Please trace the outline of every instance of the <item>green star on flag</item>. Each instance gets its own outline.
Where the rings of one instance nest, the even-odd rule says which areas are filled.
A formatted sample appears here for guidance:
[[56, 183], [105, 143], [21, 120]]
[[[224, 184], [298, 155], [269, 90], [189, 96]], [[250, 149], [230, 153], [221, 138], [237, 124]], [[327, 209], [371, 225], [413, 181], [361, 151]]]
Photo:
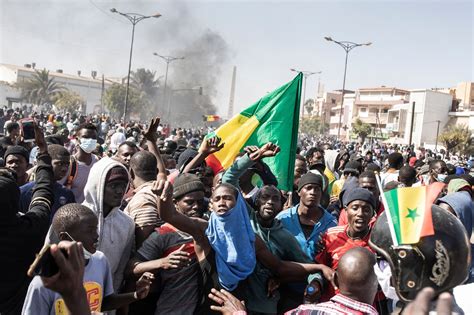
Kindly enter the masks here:
[[419, 216], [417, 213], [417, 208], [412, 209], [408, 208], [407, 207], [408, 211], [408, 215], [404, 218], [410, 218], [414, 222], [416, 217], [420, 217]]

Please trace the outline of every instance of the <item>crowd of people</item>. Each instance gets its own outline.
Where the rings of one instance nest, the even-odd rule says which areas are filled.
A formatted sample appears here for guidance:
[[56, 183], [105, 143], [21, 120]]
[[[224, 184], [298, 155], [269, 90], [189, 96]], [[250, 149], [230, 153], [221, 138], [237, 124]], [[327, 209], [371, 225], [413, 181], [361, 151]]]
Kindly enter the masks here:
[[[41, 114], [9, 109], [0, 113], [0, 153], [1, 225], [0, 248], [4, 273], [0, 286], [0, 314], [87, 314], [94, 312], [113, 314], [360, 314], [427, 314], [432, 309], [441, 314], [474, 312], [470, 297], [474, 293], [473, 220], [474, 158], [434, 152], [420, 148], [372, 143], [343, 142], [333, 138], [300, 135], [294, 166], [294, 186], [289, 192], [278, 189], [278, 180], [264, 161], [277, 158], [280, 150], [275, 139], [258, 147], [245, 147], [229, 168], [216, 173], [206, 163], [206, 158], [230, 144], [215, 136], [207, 136], [212, 128], [172, 129], [155, 118], [145, 123], [116, 121], [105, 115]], [[391, 239], [384, 193], [398, 188], [436, 185], [442, 189], [431, 208], [435, 233], [409, 246], [396, 246]], [[21, 119], [34, 118], [35, 140], [26, 142]], [[40, 250], [44, 255], [35, 259]]]

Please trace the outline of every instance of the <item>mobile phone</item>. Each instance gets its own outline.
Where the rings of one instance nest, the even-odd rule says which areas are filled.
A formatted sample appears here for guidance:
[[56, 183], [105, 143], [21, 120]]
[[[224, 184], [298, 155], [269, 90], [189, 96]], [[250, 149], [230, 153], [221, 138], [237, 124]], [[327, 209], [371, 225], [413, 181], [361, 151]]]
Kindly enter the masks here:
[[20, 120], [21, 126], [23, 133], [24, 142], [33, 142], [35, 139], [34, 123], [32, 119], [26, 118], [28, 119], [24, 119]]
[[[47, 244], [43, 246], [40, 252], [36, 257], [34, 261], [31, 265], [27, 272], [28, 276], [32, 277], [37, 275], [45, 277], [50, 277], [54, 275], [59, 272], [59, 268], [56, 263], [53, 256], [52, 256], [50, 251], [51, 245]], [[61, 250], [63, 254], [67, 257], [67, 254], [65, 250]]]

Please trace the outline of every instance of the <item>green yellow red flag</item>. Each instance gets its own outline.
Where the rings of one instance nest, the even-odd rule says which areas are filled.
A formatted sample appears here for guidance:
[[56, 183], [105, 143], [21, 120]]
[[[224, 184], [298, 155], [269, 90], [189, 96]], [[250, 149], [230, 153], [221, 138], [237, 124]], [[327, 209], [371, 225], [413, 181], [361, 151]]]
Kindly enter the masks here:
[[223, 149], [207, 157], [206, 162], [216, 173], [231, 166], [239, 152], [246, 146], [252, 145], [261, 146], [268, 142], [272, 142], [280, 146], [281, 152], [275, 157], [264, 160], [278, 179], [278, 188], [289, 191], [293, 186], [294, 167], [297, 143], [297, 136], [299, 124], [299, 114], [302, 78], [304, 76], [300, 72], [293, 80], [271, 92], [221, 126], [207, 137], [215, 135], [219, 136], [225, 144]]
[[439, 183], [435, 183], [428, 186], [410, 187], [400, 188], [391, 190], [384, 193], [385, 205], [389, 222], [393, 240], [395, 245], [404, 244], [417, 244], [421, 237], [432, 235], [434, 234], [434, 230], [431, 211], [431, 207], [445, 184]]

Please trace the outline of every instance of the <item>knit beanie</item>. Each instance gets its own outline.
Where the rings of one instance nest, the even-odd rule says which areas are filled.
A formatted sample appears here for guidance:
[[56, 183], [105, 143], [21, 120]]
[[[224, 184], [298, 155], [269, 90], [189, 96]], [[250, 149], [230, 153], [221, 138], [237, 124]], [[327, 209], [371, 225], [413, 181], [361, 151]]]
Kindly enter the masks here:
[[180, 175], [175, 179], [174, 184], [173, 198], [178, 199], [183, 196], [189, 193], [197, 191], [204, 191], [204, 185], [199, 179], [197, 175], [186, 173]]
[[346, 192], [343, 197], [343, 206], [346, 207], [353, 201], [358, 200], [366, 201], [367, 202], [371, 205], [374, 210], [376, 205], [375, 199], [373, 195], [369, 190], [359, 187], [353, 189]]
[[179, 155], [179, 157], [177, 163], [177, 169], [180, 170], [181, 170], [181, 168], [187, 164], [197, 155], [198, 155], [198, 151], [194, 149], [190, 148], [186, 149]]
[[30, 155], [27, 149], [21, 146], [17, 145], [13, 146], [9, 146], [6, 151], [4, 157], [5, 161], [9, 155], [19, 155], [23, 157], [24, 157], [26, 162], [29, 163], [29, 155]]
[[107, 173], [106, 180], [107, 183], [114, 181], [119, 181], [121, 180], [127, 182], [129, 181], [129, 177], [128, 173], [125, 169], [125, 168], [119, 166], [115, 166]]
[[355, 161], [350, 161], [348, 162], [347, 162], [344, 168], [343, 172], [347, 172], [354, 173], [358, 175], [359, 175], [359, 170], [361, 166], [361, 165], [359, 162]]
[[323, 179], [321, 175], [315, 174], [311, 172], [304, 174], [300, 179], [299, 183], [298, 184], [298, 193], [305, 185], [310, 184], [315, 184], [321, 187], [322, 190], [323, 186]]

